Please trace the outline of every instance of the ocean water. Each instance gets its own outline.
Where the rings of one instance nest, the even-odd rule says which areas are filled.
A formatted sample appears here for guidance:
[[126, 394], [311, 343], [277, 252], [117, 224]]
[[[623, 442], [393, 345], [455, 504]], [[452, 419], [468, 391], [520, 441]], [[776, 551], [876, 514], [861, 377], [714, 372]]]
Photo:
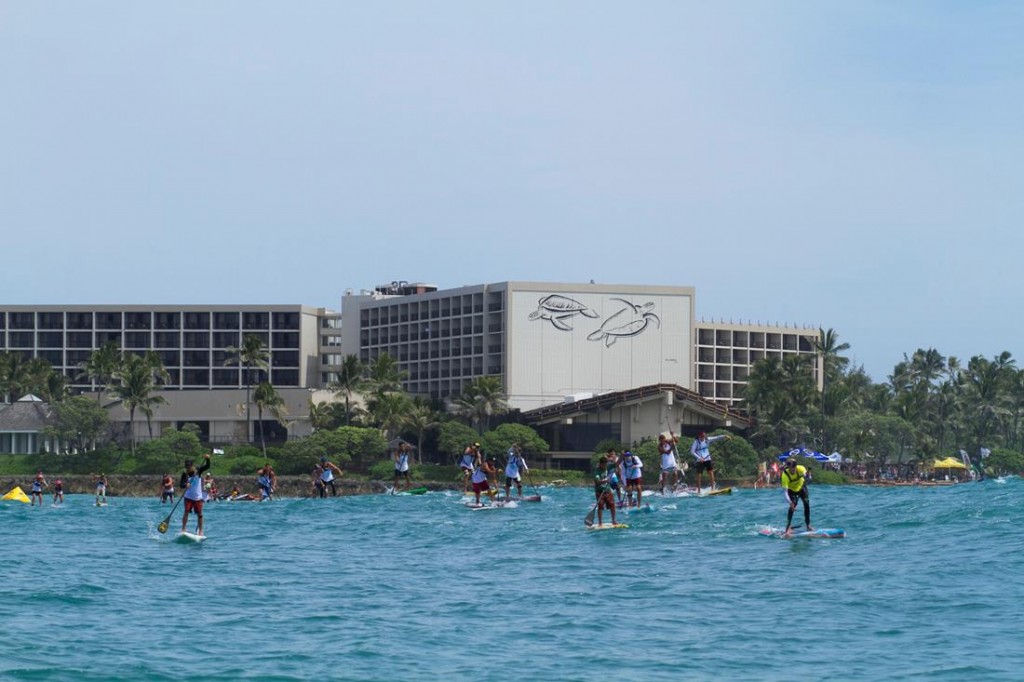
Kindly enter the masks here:
[[843, 540], [780, 540], [757, 535], [762, 526], [785, 524], [785, 504], [779, 490], [745, 490], [710, 498], [651, 498], [655, 513], [622, 515], [631, 528], [589, 533], [582, 524], [593, 498], [590, 490], [540, 488], [545, 500], [504, 509], [470, 512], [456, 493], [279, 500], [272, 503], [210, 503], [206, 511], [207, 542], [193, 546], [172, 542], [181, 510], [164, 536], [155, 529], [170, 509], [154, 499], [111, 499], [108, 507], [96, 508], [89, 496], [69, 496], [63, 507], [0, 503], [0, 538], [6, 553], [0, 567], [0, 680], [344, 679], [349, 680], [794, 680], [1024, 680], [1022, 510], [1024, 481], [1011, 479], [938, 488], [811, 487], [813, 524], [846, 529]]

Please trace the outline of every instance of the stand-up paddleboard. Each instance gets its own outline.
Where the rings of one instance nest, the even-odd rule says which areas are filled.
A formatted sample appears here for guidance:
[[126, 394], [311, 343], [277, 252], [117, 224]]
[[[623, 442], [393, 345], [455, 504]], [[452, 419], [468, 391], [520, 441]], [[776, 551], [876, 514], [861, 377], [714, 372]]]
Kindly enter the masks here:
[[486, 504], [466, 503], [465, 506], [469, 509], [473, 511], [477, 511], [491, 509], [499, 509], [505, 506], [502, 504]]
[[421, 487], [419, 488], [415, 488], [399, 492], [393, 493], [399, 495], [422, 495], [427, 493], [428, 489], [425, 487]]
[[732, 494], [732, 487], [726, 487], [718, 489], [710, 490], [703, 490], [693, 493], [698, 497], [703, 497], [721, 495], [728, 495]]
[[785, 539], [794, 539], [800, 538], [809, 539], [838, 539], [846, 537], [844, 529], [838, 528], [819, 528], [812, 531], [801, 531], [793, 532], [789, 538], [784, 537], [785, 528], [766, 528], [758, 531], [761, 536]]
[[182, 544], [199, 543], [206, 539], [206, 535], [200, 535], [188, 532], [181, 532], [175, 537], [175, 541]]
[[542, 496], [538, 494], [536, 495], [531, 495], [523, 497], [516, 501], [531, 502], [542, 502]]
[[618, 523], [613, 524], [611, 523], [604, 523], [600, 524], [594, 524], [586, 527], [588, 531], [594, 531], [618, 529], [622, 529], [629, 528], [628, 524]]
[[646, 503], [641, 506], [635, 507], [637, 506], [620, 509], [620, 513], [624, 512], [629, 514], [642, 513], [650, 513], [655, 511], [653, 507], [648, 503]]

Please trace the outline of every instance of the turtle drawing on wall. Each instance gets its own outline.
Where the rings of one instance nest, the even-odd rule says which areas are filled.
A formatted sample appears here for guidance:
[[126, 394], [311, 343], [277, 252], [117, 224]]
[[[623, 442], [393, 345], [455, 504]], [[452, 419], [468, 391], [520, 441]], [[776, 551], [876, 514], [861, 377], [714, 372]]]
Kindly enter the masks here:
[[660, 318], [651, 311], [655, 306], [654, 302], [647, 302], [639, 306], [620, 298], [612, 298], [609, 300], [618, 301], [624, 304], [623, 308], [606, 318], [599, 329], [587, 336], [588, 340], [597, 341], [604, 341], [606, 347], [610, 347], [620, 338], [635, 337], [644, 331], [651, 322], [660, 329]]
[[599, 317], [598, 313], [578, 301], [562, 295], [550, 294], [539, 299], [537, 309], [529, 315], [528, 319], [532, 321], [537, 319], [550, 321], [555, 328], [564, 331], [572, 331], [572, 327], [569, 323], [570, 319], [578, 315], [593, 318]]

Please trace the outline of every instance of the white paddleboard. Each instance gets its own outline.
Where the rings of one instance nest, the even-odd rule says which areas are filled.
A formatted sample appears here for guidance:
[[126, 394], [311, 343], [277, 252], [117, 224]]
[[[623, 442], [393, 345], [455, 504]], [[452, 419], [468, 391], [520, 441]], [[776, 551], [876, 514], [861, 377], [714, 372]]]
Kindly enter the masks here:
[[198, 543], [204, 541], [207, 537], [204, 535], [199, 535], [188, 532], [182, 532], [175, 537], [175, 541], [179, 543]]
[[611, 523], [605, 523], [601, 524], [596, 524], [589, 526], [587, 526], [587, 530], [592, 531], [608, 530], [617, 529], [622, 529], [629, 528], [628, 524], [618, 523], [613, 524]]
[[788, 538], [784, 536], [785, 528], [767, 528], [757, 531], [761, 536], [785, 539], [840, 539], [845, 537], [845, 531], [840, 528], [821, 528], [810, 531], [803, 530], [794, 532]]

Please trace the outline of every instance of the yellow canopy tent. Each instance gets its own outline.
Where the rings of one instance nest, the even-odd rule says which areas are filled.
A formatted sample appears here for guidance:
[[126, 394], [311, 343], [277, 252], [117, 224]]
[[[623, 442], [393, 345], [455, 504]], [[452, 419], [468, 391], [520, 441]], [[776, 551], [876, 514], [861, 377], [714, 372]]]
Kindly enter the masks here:
[[18, 485], [1, 498], [0, 499], [17, 501], [25, 503], [30, 503], [30, 499], [28, 497]]
[[952, 457], [948, 457], [941, 460], [935, 460], [933, 464], [933, 468], [967, 469], [963, 462]]

